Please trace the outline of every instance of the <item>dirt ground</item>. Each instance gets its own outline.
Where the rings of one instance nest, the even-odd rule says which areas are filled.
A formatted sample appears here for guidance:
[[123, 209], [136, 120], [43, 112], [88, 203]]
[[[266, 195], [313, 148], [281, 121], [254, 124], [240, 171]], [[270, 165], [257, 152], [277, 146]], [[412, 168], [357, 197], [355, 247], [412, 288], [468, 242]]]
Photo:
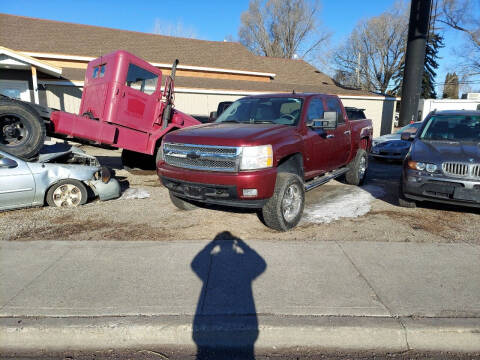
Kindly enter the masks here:
[[307, 193], [304, 217], [298, 227], [288, 232], [282, 233], [266, 228], [259, 219], [255, 211], [215, 207], [206, 207], [187, 212], [178, 210], [170, 202], [168, 192], [160, 183], [154, 171], [136, 170], [129, 172], [122, 168], [119, 151], [82, 146], [89, 153], [97, 156], [101, 163], [113, 168], [123, 187], [147, 192], [150, 196], [142, 199], [120, 199], [103, 202], [94, 200], [81, 207], [70, 209], [53, 208], [49, 207], [24, 209], [0, 213], [0, 232], [2, 240], [47, 240], [51, 239], [74, 240], [142, 240], [161, 241], [201, 239], [210, 240], [218, 233], [228, 231], [244, 240], [267, 239], [283, 239], [303, 241], [332, 240], [415, 242], [463, 242], [480, 244], [480, 210], [433, 204], [423, 204], [415, 209], [400, 208], [397, 203], [398, 180], [400, 175], [400, 164], [381, 162], [371, 159], [366, 184], [360, 188], [333, 181]]

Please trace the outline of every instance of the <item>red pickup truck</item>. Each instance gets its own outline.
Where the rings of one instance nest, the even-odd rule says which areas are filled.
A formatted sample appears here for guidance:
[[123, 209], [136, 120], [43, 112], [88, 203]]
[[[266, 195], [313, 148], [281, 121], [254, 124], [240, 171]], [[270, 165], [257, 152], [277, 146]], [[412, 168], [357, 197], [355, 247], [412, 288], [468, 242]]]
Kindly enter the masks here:
[[372, 132], [372, 121], [367, 119], [349, 120], [342, 103], [337, 96], [321, 94], [298, 94], [297, 93], [250, 96], [238, 100], [228, 107], [214, 123], [190, 127], [169, 133], [163, 139], [157, 168], [157, 172], [162, 182], [169, 190], [172, 203], [182, 210], [194, 209], [196, 203], [207, 203], [260, 209], [264, 224], [279, 231], [285, 231], [296, 226], [302, 216], [306, 192], [334, 178], [344, 175], [347, 183], [358, 185], [364, 181], [368, 163], [367, 152], [371, 146]]

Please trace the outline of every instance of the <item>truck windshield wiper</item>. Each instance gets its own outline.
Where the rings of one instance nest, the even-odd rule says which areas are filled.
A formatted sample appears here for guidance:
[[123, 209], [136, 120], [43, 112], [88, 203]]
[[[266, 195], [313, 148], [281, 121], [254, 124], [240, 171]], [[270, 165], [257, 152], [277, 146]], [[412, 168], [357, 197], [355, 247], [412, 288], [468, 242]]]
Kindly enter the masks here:
[[243, 122], [236, 120], [227, 120], [219, 122], [220, 123], [243, 123]]

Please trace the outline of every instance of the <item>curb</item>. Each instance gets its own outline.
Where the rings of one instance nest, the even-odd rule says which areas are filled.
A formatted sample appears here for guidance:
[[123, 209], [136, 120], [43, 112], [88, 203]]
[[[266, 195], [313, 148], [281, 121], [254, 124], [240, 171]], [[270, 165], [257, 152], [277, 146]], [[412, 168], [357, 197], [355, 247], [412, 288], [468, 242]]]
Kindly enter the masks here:
[[356, 351], [370, 350], [381, 351], [401, 351], [412, 350], [423, 351], [480, 352], [480, 318], [420, 318], [350, 317], [272, 316], [268, 315], [250, 316], [206, 316], [202, 319], [196, 318], [197, 323], [195, 335], [196, 343], [192, 338], [193, 316], [165, 316], [89, 317], [35, 318], [30, 317], [0, 318], [0, 352], [59, 351], [68, 351], [73, 350], [84, 351], [112, 349], [129, 349], [168, 346], [194, 347], [198, 344], [213, 346], [242, 347], [256, 339], [255, 349], [277, 349], [299, 347]]

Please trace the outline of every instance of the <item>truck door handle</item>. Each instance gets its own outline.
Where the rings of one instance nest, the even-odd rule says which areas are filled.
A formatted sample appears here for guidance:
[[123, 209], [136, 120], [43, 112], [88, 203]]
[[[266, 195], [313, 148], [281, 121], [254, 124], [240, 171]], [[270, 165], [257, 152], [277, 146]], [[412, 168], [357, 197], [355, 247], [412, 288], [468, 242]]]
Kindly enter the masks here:
[[344, 132], [345, 135], [349, 135], [352, 133], [350, 132], [352, 131], [348, 130]]
[[325, 137], [328, 139], [334, 138], [336, 136], [332, 134], [329, 134]]

